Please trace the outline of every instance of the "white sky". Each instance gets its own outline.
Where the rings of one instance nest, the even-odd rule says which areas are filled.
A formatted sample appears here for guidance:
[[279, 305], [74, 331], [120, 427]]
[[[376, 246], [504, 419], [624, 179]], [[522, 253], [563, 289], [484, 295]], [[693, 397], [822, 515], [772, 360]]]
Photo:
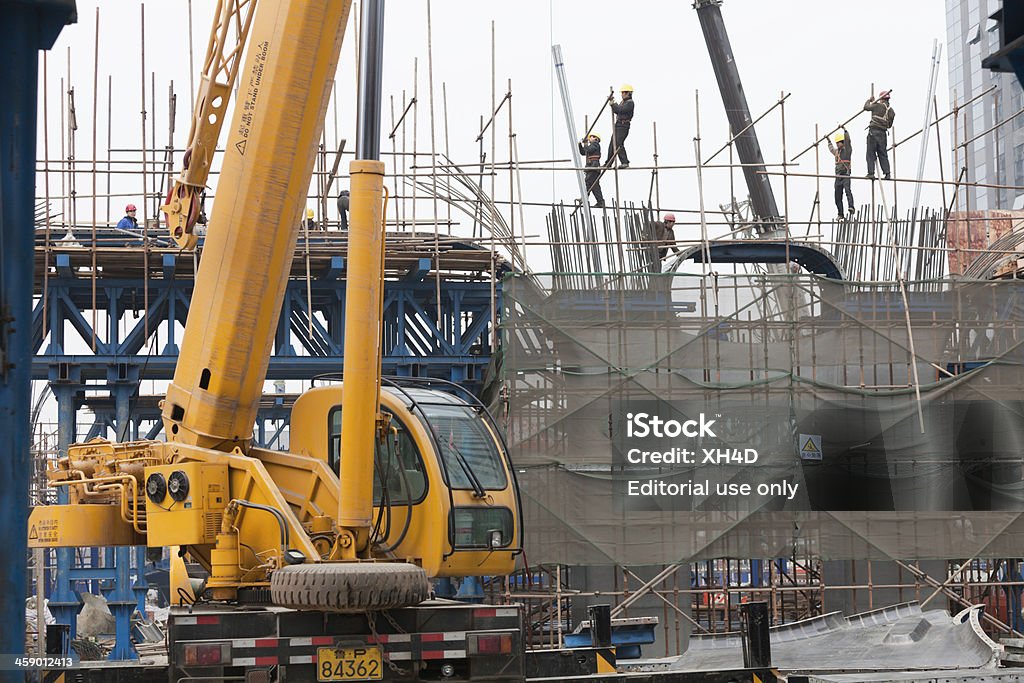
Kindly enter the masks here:
[[[619, 174], [619, 193], [610, 175], [603, 182], [605, 196], [638, 203], [647, 199], [652, 182], [653, 127], [657, 124], [659, 164], [693, 164], [696, 129], [695, 100], [699, 91], [704, 157], [727, 140], [727, 122], [696, 13], [687, 1], [528, 0], [501, 3], [464, 0], [430, 0], [437, 150], [445, 150], [442, 85], [447, 89], [447, 125], [452, 159], [467, 167], [477, 161], [479, 121], [491, 112], [491, 33], [493, 21], [497, 97], [500, 101], [511, 78], [514, 126], [521, 161], [567, 159], [569, 145], [551, 57], [551, 45], [562, 45], [579, 135], [586, 119], [597, 114], [610, 88], [629, 82], [635, 87], [636, 113], [627, 145], [633, 168]], [[858, 111], [871, 91], [892, 88], [898, 140], [922, 126], [933, 40], [945, 43], [944, 8], [938, 0], [836, 2], [832, 0], [725, 0], [722, 10], [753, 117], [758, 116], [786, 92], [786, 146], [790, 157], [813, 142], [816, 123], [824, 133]], [[62, 157], [61, 79], [75, 87], [78, 215], [79, 224], [91, 221], [93, 128], [100, 161], [107, 159], [107, 129], [114, 150], [142, 147], [142, 80], [158, 147], [167, 143], [168, 87], [172, 80], [178, 96], [175, 143], [180, 150], [190, 127], [188, 6], [192, 7], [193, 62], [201, 66], [215, 0], [145, 2], [145, 30], [141, 31], [143, 6], [136, 0], [78, 0], [79, 23], [65, 28], [46, 60], [47, 140], [50, 160]], [[419, 104], [405, 127], [410, 150], [415, 117], [418, 151], [429, 152], [431, 131], [426, 0], [389, 0], [386, 13], [383, 132], [392, 130], [392, 105], [397, 116], [418, 85]], [[355, 31], [349, 26], [337, 79], [337, 103], [332, 103], [326, 128], [329, 149], [342, 137], [355, 147]], [[529, 203], [572, 202], [578, 193], [574, 175], [567, 171], [522, 171], [522, 198]], [[678, 211], [699, 206], [694, 170], [662, 171], [658, 178], [662, 208]], [[142, 183], [138, 175], [114, 175], [109, 215], [105, 198], [98, 201], [99, 220], [117, 222], [127, 201], [141, 204]], [[816, 187], [815, 179], [791, 178], [788, 184], [789, 214], [795, 222], [808, 220]], [[777, 110], [755, 128], [768, 164], [782, 160], [781, 122]], [[710, 210], [729, 199], [729, 171], [707, 170], [704, 177], [705, 204]], [[917, 139], [898, 150], [897, 176], [913, 177], [919, 151]], [[864, 175], [864, 114], [850, 128], [854, 143], [854, 175]], [[527, 231], [532, 241], [546, 241], [544, 208], [525, 208]], [[507, 111], [497, 118], [497, 161], [508, 160]], [[947, 66], [943, 55], [936, 92], [941, 114], [948, 109]], [[826, 221], [834, 215], [831, 179], [821, 180], [821, 216]], [[534, 271], [548, 268], [547, 246], [535, 245], [527, 253]], [[940, 177], [932, 133], [926, 179]], [[509, 177], [501, 172], [496, 182], [498, 200], [508, 200]], [[772, 180], [779, 208], [785, 211], [786, 197], [781, 177]], [[809, 152], [792, 171], [814, 173], [814, 154]], [[938, 186], [925, 187], [925, 205], [940, 205]], [[949, 169], [949, 126], [942, 125], [943, 159]], [[680, 225], [677, 238], [697, 239], [699, 227]], [[868, 200], [868, 181], [853, 184], [858, 203]], [[419, 220], [433, 215], [432, 203], [422, 200], [416, 208]], [[907, 184], [899, 189], [900, 205], [909, 208], [913, 189]], [[50, 196], [61, 193], [62, 177], [50, 174]], [[468, 234], [471, 222], [456, 212], [458, 234]], [[108, 121], [108, 74], [114, 91], [112, 121]], [[596, 128], [607, 144], [611, 132], [607, 118]], [[740, 199], [746, 195], [739, 172], [734, 176]], [[44, 129], [39, 127], [39, 158], [44, 158]], [[97, 177], [98, 193], [106, 193], [107, 177]], [[113, 159], [138, 159], [139, 154], [115, 153]], [[44, 196], [44, 176], [38, 176], [37, 196]], [[68, 209], [58, 198], [51, 203], [55, 212]], [[821, 172], [830, 173], [831, 163], [822, 155]], [[150, 84], [155, 77], [155, 113]], [[98, 6], [99, 50], [95, 50]], [[679, 222], [697, 221], [691, 212]], [[99, 74], [94, 97], [93, 69]]]
[[[447, 89], [449, 145], [453, 159], [467, 166], [477, 160], [479, 120], [491, 109], [491, 28], [494, 24], [498, 100], [512, 82], [514, 130], [521, 160], [568, 159], [568, 141], [551, 58], [551, 44], [562, 45], [579, 130], [598, 112], [609, 87], [628, 82], [635, 86], [636, 113], [627, 146], [633, 169], [619, 174], [620, 194], [624, 201], [646, 201], [650, 188], [653, 158], [653, 127], [657, 123], [659, 164], [693, 164], [696, 129], [695, 96], [699, 90], [704, 157], [727, 140], [727, 123], [696, 13], [688, 2], [647, 0], [632, 3], [574, 0], [506, 2], [431, 0], [436, 147], [444, 151], [442, 82]], [[871, 91], [892, 88], [896, 138], [901, 139], [922, 126], [933, 39], [945, 42], [944, 7], [935, 0], [835, 2], [831, 0], [726, 0], [722, 9], [752, 114], [756, 117], [786, 92], [786, 146], [790, 158], [813, 141], [816, 123], [825, 131], [857, 112]], [[97, 137], [100, 159], [106, 159], [108, 74], [115, 92], [111, 147], [141, 147], [141, 83], [145, 72], [147, 110], [152, 73], [156, 82], [156, 141], [163, 146], [167, 137], [167, 92], [171, 79], [178, 94], [176, 145], [182, 146], [189, 127], [188, 6], [185, 0], [145, 3], [145, 66], [141, 62], [141, 3], [131, 0], [78, 0], [79, 23], [65, 29], [48, 58], [50, 158], [60, 155], [60, 79], [69, 77], [76, 90], [78, 159], [91, 159], [95, 31], [99, 5], [98, 98]], [[430, 107], [426, 1], [390, 0], [386, 14], [383, 132], [391, 131], [392, 96], [397, 114], [418, 84], [417, 149], [430, 151]], [[349, 28], [338, 75], [337, 124], [332, 104], [327, 125], [328, 148], [335, 144], [335, 131], [354, 148], [355, 32]], [[522, 171], [523, 199], [531, 202], [572, 201], [578, 192], [571, 172]], [[694, 171], [662, 171], [659, 178], [661, 206], [669, 210], [696, 209], [698, 201]], [[789, 213], [793, 221], [807, 221], [815, 191], [815, 180], [791, 178], [788, 185]], [[214, 4], [213, 0], [192, 0], [194, 63], [201, 63]], [[768, 163], [782, 160], [781, 122], [778, 110], [756, 127]], [[713, 208], [729, 199], [729, 171], [707, 170], [704, 178], [706, 206]], [[141, 179], [115, 178], [109, 220], [117, 221], [125, 201], [139, 198]], [[916, 171], [920, 136], [897, 151], [897, 176], [912, 178]], [[852, 124], [855, 175], [864, 175], [864, 115]], [[504, 113], [498, 116], [497, 161], [508, 160], [508, 123]], [[527, 210], [527, 233], [544, 240], [543, 209]], [[948, 109], [947, 68], [944, 53], [937, 88], [940, 114]], [[834, 214], [830, 180], [822, 180], [822, 219]], [[939, 178], [933, 132], [925, 178]], [[793, 172], [815, 172], [813, 152], [803, 156]], [[503, 173], [497, 179], [497, 199], [508, 200], [509, 176]], [[79, 197], [91, 193], [91, 176], [82, 173], [77, 179]], [[783, 211], [786, 201], [782, 178], [772, 178], [778, 204]], [[940, 205], [938, 186], [925, 188], [923, 204]], [[530, 260], [543, 270], [547, 249], [531, 249]], [[949, 126], [942, 125], [944, 164], [949, 169]], [[868, 182], [853, 184], [858, 203], [868, 200]], [[913, 190], [907, 184], [899, 189], [900, 203], [909, 209]], [[91, 215], [91, 201], [79, 199], [78, 221]], [[597, 128], [607, 144], [611, 133], [607, 115]], [[420, 219], [434, 214], [431, 204], [422, 201], [417, 210]], [[616, 196], [612, 177], [603, 182], [606, 197]], [[680, 238], [695, 237], [697, 227], [676, 231]], [[51, 194], [58, 193], [59, 178], [50, 176]], [[822, 154], [822, 173], [830, 173], [830, 163]], [[412, 149], [412, 119], [405, 129]], [[98, 214], [106, 214], [106, 201], [100, 200]]]

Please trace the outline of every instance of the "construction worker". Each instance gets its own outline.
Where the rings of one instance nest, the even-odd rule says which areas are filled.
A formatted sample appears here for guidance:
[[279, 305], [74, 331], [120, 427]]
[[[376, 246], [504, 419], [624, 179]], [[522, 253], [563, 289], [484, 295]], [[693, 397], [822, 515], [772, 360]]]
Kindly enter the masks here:
[[844, 127], [841, 132], [835, 136], [835, 147], [830, 139], [826, 138], [829, 150], [835, 158], [835, 201], [838, 213], [838, 219], [844, 218], [843, 199], [844, 190], [846, 196], [849, 214], [852, 216], [854, 212], [854, 200], [851, 187], [852, 183], [851, 170], [852, 147], [848, 132]]
[[116, 227], [119, 229], [134, 230], [138, 230], [138, 223], [136, 219], [136, 206], [133, 204], [128, 204], [125, 208], [126, 215], [119, 221]]
[[871, 119], [868, 127], [867, 146], [867, 178], [873, 181], [876, 157], [881, 168], [885, 180], [890, 180], [890, 166], [887, 153], [887, 132], [892, 126], [895, 114], [890, 104], [891, 89], [880, 92], [877, 100], [873, 97], [869, 97], [865, 103], [863, 109], [871, 113]]
[[348, 215], [350, 196], [350, 192], [347, 190], [342, 190], [339, 194], [337, 202], [340, 220], [340, 230], [348, 230]]
[[610, 168], [612, 159], [617, 154], [619, 162], [619, 168], [625, 169], [629, 167], [629, 161], [624, 146], [624, 142], [629, 132], [631, 120], [634, 114], [633, 89], [631, 85], [625, 84], [620, 87], [621, 102], [615, 103], [613, 95], [609, 95], [612, 111], [615, 117], [612, 140], [604, 166]]
[[600, 137], [596, 134], [592, 133], [578, 143], [579, 152], [586, 158], [585, 167], [590, 170], [585, 171], [585, 182], [588, 194], [592, 194], [596, 201], [594, 208], [603, 208], [605, 205], [600, 185], [601, 167], [600, 160], [601, 156]]
[[653, 222], [654, 232], [654, 237], [658, 251], [658, 257], [659, 261], [663, 260], [670, 249], [677, 254], [681, 254], [682, 250], [676, 243], [676, 239], [674, 233], [674, 226], [676, 219], [673, 213], [667, 213], [663, 215], [662, 220]]
[[317, 229], [316, 224], [314, 220], [314, 212], [312, 208], [307, 208], [306, 213], [306, 222], [305, 226], [308, 230], [312, 231]]

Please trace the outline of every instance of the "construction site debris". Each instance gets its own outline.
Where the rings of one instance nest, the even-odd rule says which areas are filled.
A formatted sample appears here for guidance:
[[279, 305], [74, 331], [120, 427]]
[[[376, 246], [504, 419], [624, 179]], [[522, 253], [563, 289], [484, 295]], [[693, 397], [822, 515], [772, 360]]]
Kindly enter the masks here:
[[[944, 610], [922, 611], [918, 603], [907, 603], [847, 617], [836, 613], [771, 628], [772, 665], [784, 671], [819, 672], [856, 668], [862, 675], [913, 670], [994, 670], [999, 646], [985, 635], [979, 623], [981, 609], [976, 606], [953, 616]], [[741, 638], [738, 633], [692, 636], [688, 650], [671, 669], [685, 671], [704, 671], [739, 666], [743, 661]]]
[[71, 646], [82, 661], [99, 661], [105, 659], [107, 654], [108, 650], [95, 640], [82, 638], [79, 638], [71, 641]]
[[82, 638], [86, 638], [115, 633], [115, 620], [109, 609], [105, 597], [82, 592], [83, 607], [77, 618], [77, 635]]

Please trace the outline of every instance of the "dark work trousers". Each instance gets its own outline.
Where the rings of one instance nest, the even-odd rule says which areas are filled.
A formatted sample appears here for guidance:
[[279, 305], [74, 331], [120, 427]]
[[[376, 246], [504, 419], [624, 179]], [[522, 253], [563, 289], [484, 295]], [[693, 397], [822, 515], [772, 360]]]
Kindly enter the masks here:
[[867, 151], [867, 172], [868, 176], [873, 176], [875, 172], [875, 163], [877, 159], [884, 177], [890, 175], [890, 166], [888, 156], [886, 149], [887, 145], [887, 136], [885, 131], [869, 128], [866, 145]]
[[850, 176], [838, 176], [835, 180], [834, 186], [835, 190], [835, 202], [839, 216], [842, 217], [844, 213], [843, 200], [844, 190], [849, 208], [853, 211], [854, 205], [854, 200], [852, 192], [852, 180]]
[[602, 172], [598, 169], [594, 170], [587, 170], [585, 173], [585, 181], [588, 192], [592, 194], [595, 199], [598, 206], [604, 206], [603, 194], [600, 185], [599, 180]]
[[349, 191], [343, 191], [343, 193], [339, 195], [337, 202], [339, 212], [340, 224], [340, 230], [348, 230], [348, 215], [350, 199]]
[[629, 126], [615, 125], [614, 130], [613, 137], [608, 149], [607, 159], [605, 161], [605, 166], [609, 166], [617, 151], [619, 162], [621, 164], [629, 164], [629, 160], [624, 146], [624, 142], [628, 135], [630, 128]]

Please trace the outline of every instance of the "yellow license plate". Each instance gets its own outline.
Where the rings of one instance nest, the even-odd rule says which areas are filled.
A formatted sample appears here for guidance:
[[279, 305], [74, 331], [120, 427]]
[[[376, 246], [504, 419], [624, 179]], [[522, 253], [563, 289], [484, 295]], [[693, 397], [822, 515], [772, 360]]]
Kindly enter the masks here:
[[383, 664], [381, 648], [377, 646], [363, 646], [361, 647], [344, 647], [334, 648], [324, 647], [318, 648], [318, 661], [317, 666], [318, 682], [382, 680]]

